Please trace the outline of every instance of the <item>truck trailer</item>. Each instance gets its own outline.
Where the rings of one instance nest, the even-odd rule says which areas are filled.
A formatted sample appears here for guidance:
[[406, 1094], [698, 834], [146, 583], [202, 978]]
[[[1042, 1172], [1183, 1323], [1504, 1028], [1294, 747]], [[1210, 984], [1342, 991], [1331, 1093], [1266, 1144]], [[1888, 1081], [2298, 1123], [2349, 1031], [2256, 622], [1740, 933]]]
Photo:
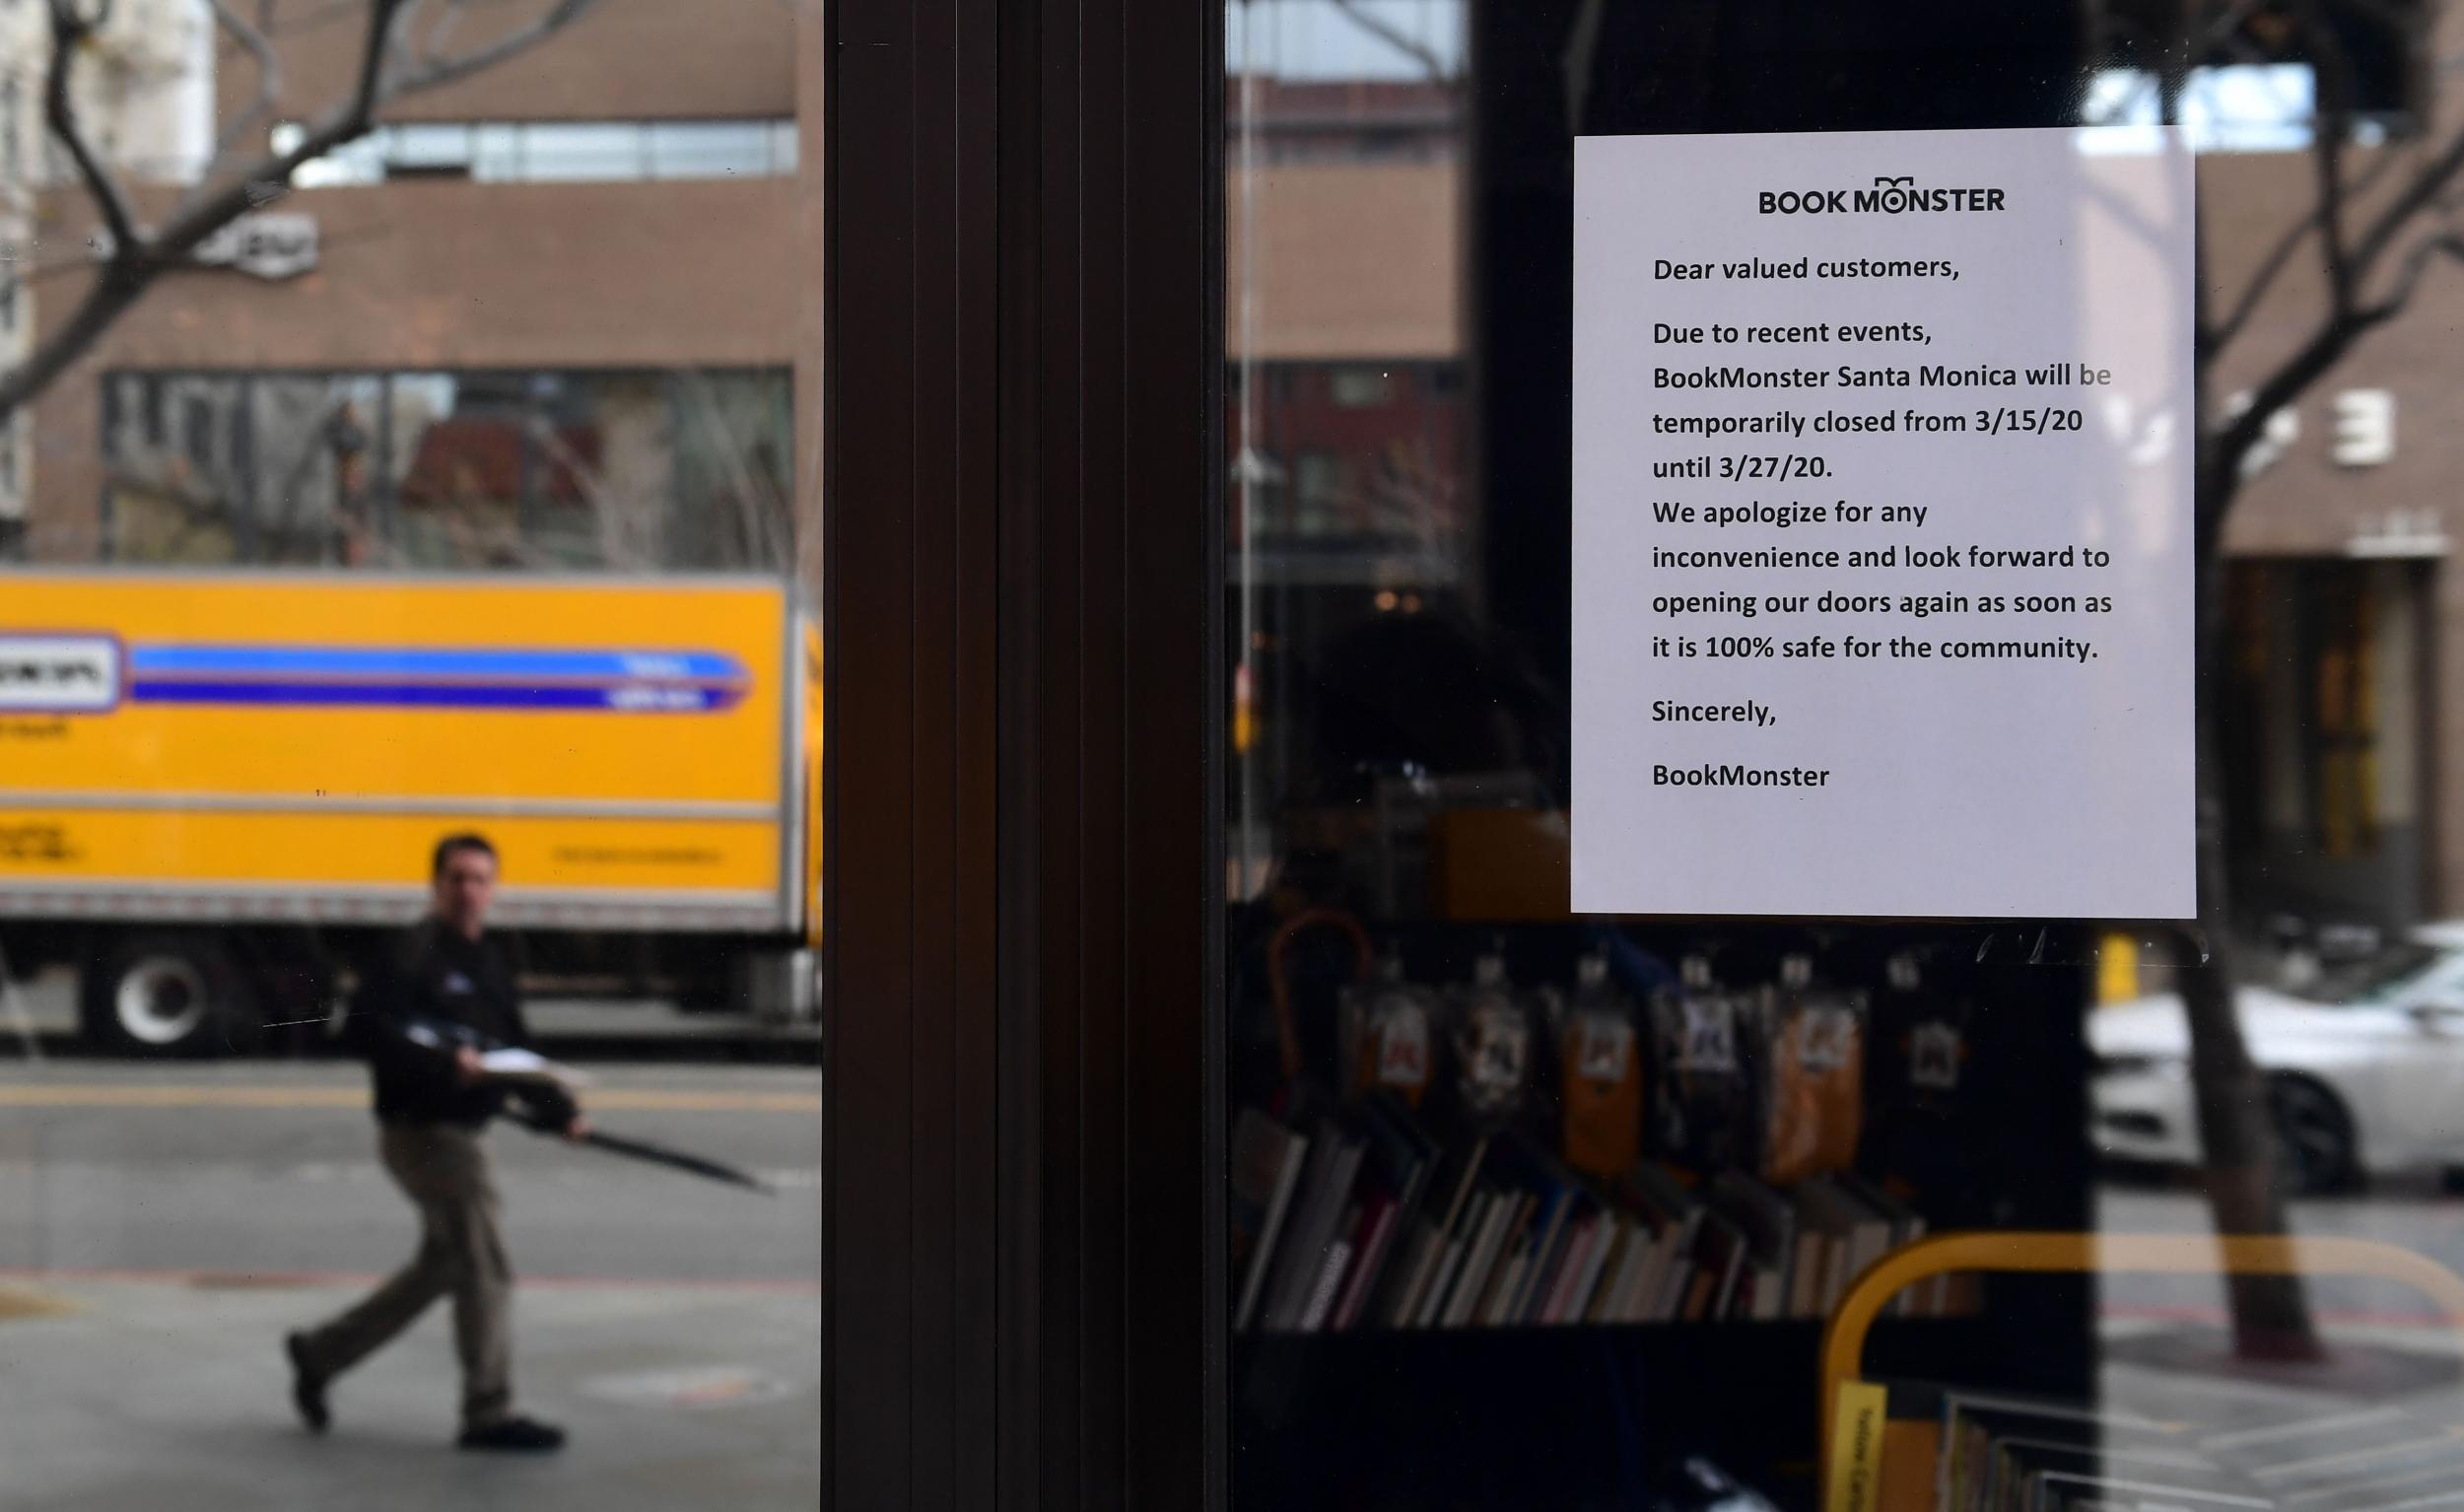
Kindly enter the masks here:
[[684, 1005], [745, 1011], [771, 1021], [812, 1017], [819, 874], [820, 647], [787, 583], [769, 577], [417, 576], [310, 571], [260, 574], [92, 570], [0, 572], [0, 951], [13, 978], [74, 966], [84, 1034], [98, 1046], [139, 1055], [203, 1055], [255, 1049], [272, 1026], [334, 1018], [359, 962], [425, 908], [430, 851], [447, 833], [484, 834], [502, 857], [497, 925], [514, 932], [534, 978], [670, 995]]

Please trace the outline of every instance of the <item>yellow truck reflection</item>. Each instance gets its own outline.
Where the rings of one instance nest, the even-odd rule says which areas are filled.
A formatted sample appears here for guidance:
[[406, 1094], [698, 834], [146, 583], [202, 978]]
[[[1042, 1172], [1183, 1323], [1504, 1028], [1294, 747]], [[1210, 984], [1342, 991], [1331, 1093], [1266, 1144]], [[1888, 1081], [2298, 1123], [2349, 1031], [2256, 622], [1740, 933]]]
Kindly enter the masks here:
[[783, 583], [769, 578], [620, 579], [103, 573], [0, 575], [0, 943], [12, 972], [75, 963], [87, 1032], [123, 1050], [191, 1051], [249, 1043], [256, 1026], [322, 996], [353, 951], [421, 911], [430, 846], [457, 829], [484, 832], [503, 855], [502, 922], [522, 931], [536, 971], [659, 984], [689, 1001], [788, 1015], [808, 1011], [818, 871], [819, 641]]

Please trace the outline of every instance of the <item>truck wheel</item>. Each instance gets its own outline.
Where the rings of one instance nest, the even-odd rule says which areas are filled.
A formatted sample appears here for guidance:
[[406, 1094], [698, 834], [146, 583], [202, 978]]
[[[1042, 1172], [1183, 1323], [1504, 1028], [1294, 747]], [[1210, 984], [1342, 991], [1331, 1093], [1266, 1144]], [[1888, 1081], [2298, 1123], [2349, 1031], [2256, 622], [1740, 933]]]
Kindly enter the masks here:
[[255, 1010], [241, 979], [223, 950], [210, 941], [190, 935], [151, 934], [129, 937], [104, 953], [100, 963], [83, 974], [84, 1024], [89, 1041], [118, 1054], [151, 1057], [194, 1057], [224, 1054], [245, 1047], [256, 1026]]

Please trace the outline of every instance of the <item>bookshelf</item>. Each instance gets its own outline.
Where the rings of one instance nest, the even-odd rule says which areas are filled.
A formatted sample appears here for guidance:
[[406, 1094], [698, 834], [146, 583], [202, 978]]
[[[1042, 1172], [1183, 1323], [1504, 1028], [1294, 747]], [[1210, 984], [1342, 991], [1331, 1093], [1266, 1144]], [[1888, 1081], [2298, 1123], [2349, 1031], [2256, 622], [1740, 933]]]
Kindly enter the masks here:
[[[1237, 1506], [1634, 1506], [1675, 1455], [1704, 1454], [1791, 1507], [1814, 1507], [1812, 1474], [1818, 1441], [1814, 1366], [1821, 1325], [1792, 1321], [1436, 1334], [1243, 1337], [1235, 1350], [1235, 1444], [1274, 1443], [1273, 1453], [1238, 1455]], [[1985, 1318], [1892, 1320], [1877, 1329], [1868, 1357], [1877, 1373], [1894, 1379], [1949, 1380], [2050, 1395], [2075, 1393], [2089, 1367], [2087, 1286], [2071, 1280], [2004, 1293]]]
[[[1312, 1331], [1259, 1326], [1234, 1332], [1231, 1403], [1235, 1506], [1275, 1508], [1642, 1506], [1688, 1456], [1704, 1456], [1786, 1506], [1814, 1506], [1819, 1318], [1394, 1327], [1364, 1308], [1346, 1328], [1331, 1313]], [[1335, 1069], [1346, 1064], [1338, 1021], [1343, 989], [1360, 977], [1363, 939], [1410, 981], [1443, 985], [1474, 976], [1481, 954], [1501, 954], [1513, 984], [1572, 984], [1608, 932], [1662, 962], [1709, 955], [1728, 984], [1777, 976], [1788, 957], [1815, 954], [1822, 980], [1846, 989], [1882, 988], [1891, 961], [1922, 955], [1921, 995], [1959, 1002], [1961, 1098], [1935, 1128], [1884, 1119], [1864, 1103], [1855, 1179], [1893, 1180], [1931, 1228], [2080, 1228], [2088, 1214], [2084, 1024], [2090, 944], [2084, 933], [1942, 927], [1790, 928], [1454, 921], [1310, 929], [1282, 943], [1285, 1011], [1278, 1023], [1266, 965], [1270, 932], [1263, 919], [1236, 932], [1233, 1110], [1288, 1095], [1284, 1067], [1297, 1058], [1313, 1116], [1341, 1101]], [[1882, 1374], [2018, 1391], [2079, 1393], [2090, 1378], [2092, 1294], [2084, 1280], [1993, 1276], [1966, 1285], [1962, 1315], [1889, 1318], [1877, 1329], [1871, 1359]], [[1435, 1144], [1450, 1146], [1472, 1133], [1425, 1109]], [[1539, 1055], [1535, 1078], [1563, 1075], [1557, 1057]], [[1706, 1191], [1720, 1171], [1676, 1169]], [[1936, 1140], [1955, 1145], [1957, 1160], [1929, 1161]], [[1867, 1032], [1881, 1015], [1867, 997]], [[1892, 1163], [1920, 1167], [1909, 1183]], [[1544, 1138], [1547, 1109], [1531, 1126]]]

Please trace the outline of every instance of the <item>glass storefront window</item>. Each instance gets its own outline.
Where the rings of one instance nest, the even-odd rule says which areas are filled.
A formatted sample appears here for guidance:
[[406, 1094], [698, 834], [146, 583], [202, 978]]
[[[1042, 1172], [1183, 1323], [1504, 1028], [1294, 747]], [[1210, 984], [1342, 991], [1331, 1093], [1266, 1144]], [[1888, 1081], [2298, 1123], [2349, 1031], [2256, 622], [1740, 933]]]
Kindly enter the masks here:
[[0, 1508], [438, 1506], [517, 1498], [533, 1508], [802, 1510], [823, 1494], [821, 965], [829, 890], [819, 473], [825, 186], [816, 162], [830, 50], [823, 6], [273, 0], [0, 0]]
[[[1233, 1507], [2432, 1507], [2457, 1478], [2452, 1183], [2464, 1161], [2459, 1083], [2442, 660], [2451, 450], [2422, 438], [2453, 411], [2452, 258], [2454, 104], [2426, 83], [2457, 42], [2454, 15], [2275, 6], [2197, 8], [2207, 40], [2166, 53], [2148, 17], [1913, 9], [1870, 25], [1815, 6], [1652, 7], [1264, 1], [1226, 4], [1226, 677], [1225, 1271]], [[2195, 738], [2214, 865], [2165, 917], [1992, 920], [1996, 877], [1934, 847], [1995, 755], [1987, 711], [2026, 678], [1997, 674], [1935, 706], [1911, 690], [1933, 671], [1787, 680], [1784, 658], [1823, 655], [1818, 590], [1925, 587], [2014, 519], [2048, 520], [2044, 458], [1977, 447], [1944, 491], [1915, 440], [1861, 474], [1849, 435], [1996, 424], [1951, 378], [1922, 377], [1932, 354], [2025, 324], [1868, 267], [1890, 246], [1962, 244], [1949, 222], [1860, 219], [1851, 189], [1791, 204], [1870, 131], [1909, 153], [2088, 124], [2047, 192], [2078, 198], [2031, 301], [2070, 347], [2129, 345], [2094, 313], [2131, 296], [2084, 245], [2179, 246], [2182, 297], [2151, 300], [2130, 329], [2183, 333], [2165, 380], [2081, 403], [2120, 457], [2060, 506], [2119, 528], [2090, 551], [2174, 551], [2161, 614], [2120, 605], [2092, 653], [2182, 667], [2157, 720], [2048, 687], [2082, 758], [2022, 801], [2091, 826], [2123, 774], [2178, 773], [2163, 865], [2190, 875]], [[1578, 872], [1695, 721], [1901, 728], [1889, 782], [1924, 773], [1940, 813], [1904, 839], [1965, 892], [1925, 911], [1881, 906], [1901, 842], [1877, 845], [1826, 911], [1748, 904], [1838, 862], [1811, 796], [1739, 797], [1720, 826], [1616, 830], [1665, 908], [1586, 912]], [[1684, 156], [1761, 164], [1763, 201], [1698, 238], [1706, 207], [1675, 192], [1631, 206], [1613, 246], [1586, 240], [1610, 212], [1577, 185], [1648, 148], [1686, 186]], [[1672, 571], [1631, 532], [1605, 538], [1583, 470], [1685, 427], [1786, 441], [1706, 447], [1615, 486], [1727, 621], [1671, 622]], [[1600, 766], [1602, 687], [1660, 689], [1707, 644], [1735, 706], [1672, 698]], [[1884, 597], [1870, 653], [1924, 664], [1973, 602]], [[2196, 155], [2196, 279], [2188, 193], [2130, 197], [2113, 160]], [[2375, 237], [2382, 251], [2362, 327], [2336, 334], [2338, 260]], [[2077, 373], [2010, 353], [2011, 384], [2069, 412]], [[2086, 869], [2114, 891], [2146, 870], [2124, 843]], [[1647, 377], [1599, 400], [1603, 343]], [[1870, 502], [1893, 527], [1865, 539], [1824, 532]], [[1854, 581], [1794, 558], [1866, 547]], [[2178, 468], [2175, 494], [2138, 492], [2152, 467]], [[1864, 391], [1904, 361], [1910, 394]], [[1600, 610], [1608, 560], [1627, 602]]]

